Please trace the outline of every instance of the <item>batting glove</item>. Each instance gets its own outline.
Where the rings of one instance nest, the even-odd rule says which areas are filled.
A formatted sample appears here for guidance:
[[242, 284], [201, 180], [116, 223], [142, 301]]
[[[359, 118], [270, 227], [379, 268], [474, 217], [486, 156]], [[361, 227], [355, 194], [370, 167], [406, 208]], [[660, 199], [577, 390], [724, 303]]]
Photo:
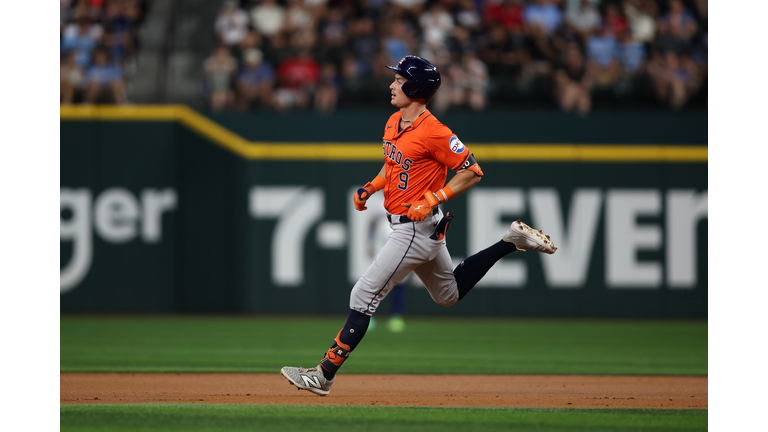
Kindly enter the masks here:
[[411, 203], [401, 204], [408, 209], [407, 217], [413, 221], [423, 221], [431, 212], [435, 208], [440, 204], [436, 196], [429, 190], [427, 190], [424, 195], [424, 199]]
[[372, 194], [376, 191], [369, 181], [363, 188], [359, 188], [356, 194], [354, 195], [353, 200], [356, 210], [362, 211], [367, 209], [366, 202]]

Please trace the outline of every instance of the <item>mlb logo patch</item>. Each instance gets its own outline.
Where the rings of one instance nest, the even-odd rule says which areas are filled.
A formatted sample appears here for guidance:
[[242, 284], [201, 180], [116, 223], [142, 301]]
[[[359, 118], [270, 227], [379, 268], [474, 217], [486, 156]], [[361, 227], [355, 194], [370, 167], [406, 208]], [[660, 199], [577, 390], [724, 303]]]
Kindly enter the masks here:
[[457, 136], [456, 137], [455, 135], [450, 138], [449, 145], [450, 148], [453, 153], [459, 154], [463, 152], [465, 148], [464, 144], [459, 140]]

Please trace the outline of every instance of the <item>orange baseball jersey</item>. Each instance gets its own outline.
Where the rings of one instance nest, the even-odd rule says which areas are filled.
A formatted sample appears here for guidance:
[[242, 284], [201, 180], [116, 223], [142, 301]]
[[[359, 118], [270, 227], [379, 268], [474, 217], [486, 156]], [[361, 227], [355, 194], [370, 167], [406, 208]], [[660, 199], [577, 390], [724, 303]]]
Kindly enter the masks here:
[[386, 168], [385, 177], [387, 183], [384, 188], [385, 208], [391, 214], [406, 214], [408, 209], [401, 205], [422, 199], [426, 190], [437, 191], [445, 185], [448, 168], [458, 171], [469, 157], [470, 153], [468, 149], [451, 130], [440, 122], [427, 110], [415, 120], [412, 126], [399, 131], [399, 123], [402, 117], [400, 112], [394, 113], [389, 119], [385, 127], [383, 139], [383, 150]]

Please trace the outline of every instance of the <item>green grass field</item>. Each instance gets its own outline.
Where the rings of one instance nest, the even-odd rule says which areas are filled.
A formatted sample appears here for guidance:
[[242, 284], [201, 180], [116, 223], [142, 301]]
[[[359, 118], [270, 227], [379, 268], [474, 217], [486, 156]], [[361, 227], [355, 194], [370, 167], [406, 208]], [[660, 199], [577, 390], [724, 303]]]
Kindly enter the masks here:
[[66, 405], [61, 407], [61, 431], [198, 431], [323, 431], [334, 430], [375, 432], [404, 431], [429, 431], [444, 432], [532, 430], [543, 432], [611, 431], [616, 432], [643, 431], [707, 431], [707, 411], [700, 410], [602, 409], [598, 410], [574, 409], [470, 408], [358, 407], [299, 405], [274, 405], [146, 404], [142, 405]]
[[[478, 374], [637, 374], [660, 375], [707, 375], [707, 321], [552, 320], [428, 318], [407, 320], [407, 331], [401, 334], [390, 333], [382, 326], [368, 334], [343, 369], [344, 373]], [[62, 317], [60, 372], [259, 372], [276, 373], [283, 365], [315, 366], [345, 321], [344, 317], [318, 318], [292, 317], [146, 317], [128, 318]]]
[[[611, 320], [422, 318], [408, 320], [406, 333], [392, 334], [382, 326], [369, 333], [342, 370], [346, 373], [479, 374], [593, 374], [708, 375], [707, 321], [653, 321]], [[62, 431], [245, 431], [303, 431], [337, 429], [348, 431], [469, 431], [524, 430], [569, 432], [582, 431], [707, 431], [708, 410], [460, 408], [414, 408], [410, 407], [165, 404], [140, 405], [60, 405], [60, 426]], [[276, 372], [285, 364], [315, 366], [344, 322], [345, 317], [111, 317], [63, 316], [60, 321], [60, 372]]]

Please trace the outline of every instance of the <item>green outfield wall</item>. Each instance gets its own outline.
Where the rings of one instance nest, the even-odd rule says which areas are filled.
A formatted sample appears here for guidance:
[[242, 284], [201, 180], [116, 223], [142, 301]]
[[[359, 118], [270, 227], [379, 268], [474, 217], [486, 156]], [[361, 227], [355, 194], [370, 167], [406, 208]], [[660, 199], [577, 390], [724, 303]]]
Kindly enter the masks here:
[[[375, 175], [382, 165], [380, 137], [388, 111], [341, 113], [334, 115], [253, 113], [204, 116], [185, 107], [172, 106], [61, 108], [61, 312], [175, 312], [346, 313], [350, 289], [368, 264], [383, 232], [380, 194], [372, 196], [367, 212], [356, 212], [349, 199], [355, 190]], [[520, 218], [550, 235], [559, 248], [557, 254], [519, 253], [503, 258], [466, 299], [450, 309], [435, 305], [417, 279], [410, 281], [406, 313], [461, 315], [707, 317], [707, 113], [596, 113], [585, 119], [557, 113], [499, 112], [440, 116], [475, 154], [486, 174], [478, 186], [443, 207], [457, 217], [448, 235], [448, 247], [456, 262], [498, 240], [510, 222]]]

